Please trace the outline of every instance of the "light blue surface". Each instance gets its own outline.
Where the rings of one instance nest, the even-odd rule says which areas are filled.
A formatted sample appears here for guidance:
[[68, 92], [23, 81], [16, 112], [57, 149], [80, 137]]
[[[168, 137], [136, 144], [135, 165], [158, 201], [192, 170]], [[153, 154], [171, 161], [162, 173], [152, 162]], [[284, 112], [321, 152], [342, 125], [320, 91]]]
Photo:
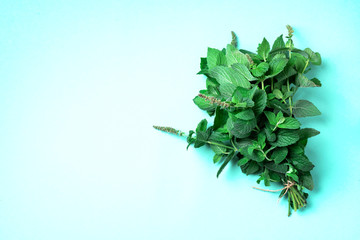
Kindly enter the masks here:
[[[0, 240], [154, 239], [191, 240], [246, 239], [357, 239], [360, 233], [359, 224], [360, 153], [358, 136], [360, 132], [359, 26], [360, 22], [360, 1], [349, 1], [187, 1], [9, 1], [0, 1]], [[320, 117], [302, 120], [303, 126], [314, 127], [322, 134], [310, 140], [307, 153], [316, 166], [313, 172], [316, 187], [310, 195], [308, 208], [288, 218], [286, 200], [276, 205], [277, 195], [253, 190], [257, 176], [244, 176], [236, 166], [228, 167], [219, 180], [215, 177], [218, 166], [213, 165], [211, 151], [204, 149], [185, 151], [186, 141], [152, 130], [152, 124], [168, 125], [185, 130], [194, 129], [199, 121], [207, 116], [192, 103], [192, 99], [204, 85], [203, 77], [197, 75], [200, 57], [206, 55], [207, 46], [221, 48], [231, 40], [230, 31], [234, 30], [238, 35], [241, 48], [254, 50], [265, 35], [271, 43], [278, 35], [286, 33], [285, 24], [291, 24], [295, 31], [294, 41], [298, 48], [308, 47], [322, 54], [323, 66], [315, 68], [316, 75], [324, 83], [322, 88], [304, 90], [297, 96], [312, 100], [324, 114]]]

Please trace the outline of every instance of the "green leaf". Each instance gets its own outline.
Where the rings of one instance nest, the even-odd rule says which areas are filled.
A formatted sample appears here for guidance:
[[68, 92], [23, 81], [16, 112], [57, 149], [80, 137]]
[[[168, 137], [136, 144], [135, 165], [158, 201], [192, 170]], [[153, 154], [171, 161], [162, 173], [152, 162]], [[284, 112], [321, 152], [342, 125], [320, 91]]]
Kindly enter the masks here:
[[192, 130], [190, 130], [187, 138], [187, 142], [188, 144], [186, 149], [188, 150], [189, 146], [195, 142], [195, 140], [196, 139], [192, 138], [192, 136], [195, 132]]
[[226, 110], [222, 109], [219, 107], [217, 107], [215, 111], [215, 115], [213, 129], [216, 130], [219, 128], [223, 127], [226, 123], [228, 118], [228, 112]]
[[287, 65], [288, 61], [286, 58], [274, 58], [270, 61], [269, 65], [270, 71], [270, 75], [266, 76], [266, 79], [269, 78], [273, 77], [277, 75], [284, 70], [285, 66]]
[[297, 129], [299, 128], [301, 124], [300, 123], [297, 119], [289, 117], [286, 117], [284, 122], [278, 125], [279, 128], [292, 129]]
[[264, 113], [269, 121], [270, 124], [275, 126], [277, 122], [277, 120], [275, 114], [273, 112], [265, 111]]
[[259, 44], [257, 51], [258, 54], [265, 62], [267, 58], [268, 58], [270, 50], [270, 45], [268, 41], [267, 42], [266, 38], [263, 38], [263, 40], [261, 44]]
[[255, 104], [253, 108], [255, 115], [258, 115], [263, 112], [266, 106], [267, 100], [267, 95], [265, 91], [261, 89], [257, 89], [254, 95], [253, 100]]
[[312, 170], [314, 167], [314, 165], [310, 162], [306, 156], [302, 155], [298, 155], [294, 156], [290, 159], [295, 167], [300, 170], [306, 172]]
[[260, 178], [256, 181], [258, 184], [263, 180], [264, 181], [264, 185], [266, 186], [270, 186], [270, 179], [269, 170], [267, 169], [266, 168], [262, 174], [260, 174]]
[[[249, 99], [250, 101], [253, 97], [255, 93], [258, 88], [257, 86], [256, 86], [251, 89], [246, 89], [241, 87], [237, 87], [234, 92], [232, 98], [232, 102], [235, 103], [245, 102], [249, 103]], [[250, 104], [245, 104], [248, 105]]]
[[228, 163], [232, 160], [235, 155], [235, 153], [233, 152], [229, 154], [225, 159], [223, 163], [219, 169], [217, 173], [217, 179], [221, 173]]
[[307, 59], [302, 55], [298, 53], [292, 52], [291, 57], [289, 61], [289, 65], [291, 66], [295, 66], [296, 70], [299, 72], [303, 72], [304, 69], [306, 65]]
[[301, 74], [299, 73], [296, 78], [296, 85], [298, 85], [300, 87], [317, 87], [321, 86], [321, 84], [319, 80], [315, 78], [311, 80], [310, 80], [303, 74]]
[[[210, 70], [210, 76], [214, 78], [219, 82], [220, 86], [220, 90], [221, 92], [221, 87], [226, 84], [230, 85], [233, 90], [227, 95], [231, 96], [237, 86], [249, 89], [251, 85], [249, 81], [245, 78], [237, 71], [231, 68], [222, 66], [216, 66]], [[237, 65], [239, 64], [235, 64], [233, 66]], [[243, 64], [242, 66], [246, 68]]]
[[244, 65], [248, 68], [250, 64], [246, 56], [233, 46], [234, 45], [228, 44], [226, 50], [226, 57], [228, 66], [230, 66], [234, 64], [235, 63], [240, 63]]
[[279, 89], [275, 89], [274, 88], [273, 93], [277, 99], [283, 99], [283, 94], [282, 93]]
[[271, 160], [272, 158], [276, 164], [280, 164], [286, 157], [288, 153], [288, 149], [286, 147], [282, 147], [280, 148], [276, 148], [273, 152], [271, 156]]
[[196, 139], [194, 143], [194, 148], [199, 148], [205, 145], [207, 140], [208, 140], [209, 134], [208, 132], [203, 132], [201, 131], [196, 133]]
[[273, 51], [277, 49], [285, 48], [285, 44], [283, 39], [283, 35], [280, 35], [275, 41], [272, 47], [271, 51]]
[[254, 67], [251, 71], [251, 72], [255, 77], [259, 77], [265, 74], [269, 68], [269, 64], [265, 62], [261, 62], [260, 64]]
[[293, 107], [293, 113], [295, 116], [296, 117], [303, 117], [316, 116], [321, 114], [321, 113], [316, 107], [314, 104], [306, 100], [299, 100], [297, 101], [296, 101]]
[[246, 164], [250, 159], [249, 159], [245, 157], [244, 157], [240, 159], [237, 164], [238, 166], [242, 166]]
[[247, 110], [244, 110], [236, 114], [235, 117], [242, 120], [250, 120], [254, 118], [255, 118], [254, 112], [250, 109], [245, 109]]
[[267, 139], [270, 142], [274, 142], [276, 139], [276, 134], [272, 132], [272, 128], [268, 125], [270, 124], [265, 124], [265, 131]]
[[282, 82], [280, 82], [286, 79], [291, 77], [292, 76], [297, 74], [297, 71], [292, 67], [288, 65], [283, 69], [283, 71], [279, 73], [276, 77], [276, 78], [279, 82], [279, 84], [282, 84]]
[[299, 178], [297, 174], [299, 172], [291, 165], [289, 165], [289, 169], [286, 174], [287, 176], [291, 177], [294, 181], [298, 182], [299, 180]]
[[203, 131], [203, 132], [207, 130], [207, 125], [208, 123], [206, 119], [202, 119], [204, 120], [201, 120], [197, 126], [196, 131], [197, 133]]
[[261, 131], [258, 135], [258, 144], [260, 145], [261, 149], [264, 149], [266, 145], [266, 135], [264, 131]]
[[227, 148], [216, 145], [211, 144], [210, 147], [214, 152], [216, 154], [225, 154], [227, 151], [226, 152]]
[[299, 139], [298, 131], [296, 130], [280, 129], [278, 132], [276, 142], [272, 143], [272, 145], [279, 147], [284, 147], [296, 143]]
[[246, 174], [246, 175], [253, 174], [254, 174], [259, 171], [260, 168], [257, 162], [253, 161], [250, 161], [246, 164], [241, 166], [241, 168], [242, 172]]
[[255, 118], [248, 121], [237, 119], [233, 120], [232, 118], [229, 118], [227, 122], [227, 128], [231, 134], [235, 136], [235, 137], [242, 138], [246, 137], [249, 135], [256, 125], [256, 120]]
[[206, 142], [210, 135], [208, 131], [206, 131], [207, 129], [207, 123], [208, 123], [206, 119], [204, 119], [200, 121], [196, 129], [196, 140], [193, 147], [198, 148], [205, 145]]
[[220, 161], [224, 155], [220, 154], [215, 154], [213, 158], [213, 162], [216, 163]]
[[310, 48], [307, 48], [303, 50], [309, 55], [310, 62], [315, 65], [321, 65], [321, 57], [319, 53], [317, 51], [316, 53], [311, 50]]
[[207, 101], [204, 99], [198, 96], [196, 96], [193, 100], [194, 103], [201, 109], [207, 111], [214, 111], [215, 109], [215, 105], [212, 104], [208, 101]]
[[230, 140], [230, 139], [229, 135], [227, 131], [225, 133], [218, 131], [222, 128], [217, 129], [217, 130], [212, 132], [209, 138], [210, 141], [226, 141]]
[[[243, 64], [239, 63], [236, 63], [231, 66], [232, 70], [233, 69], [242, 76], [242, 78], [246, 79], [248, 81], [254, 81], [258, 79], [254, 77], [253, 77], [250, 72], [248, 68]], [[241, 86], [242, 87], [246, 88], [250, 88], [250, 84], [249, 87]], [[239, 84], [238, 86], [240, 86]]]
[[273, 162], [269, 162], [264, 165], [267, 169], [268, 169], [275, 172], [280, 173], [281, 173], [285, 174], [288, 170], [288, 165], [286, 164], [276, 164]]
[[314, 186], [313, 180], [311, 175], [310, 172], [305, 172], [301, 177], [302, 185], [306, 188], [311, 191], [313, 190]]
[[290, 152], [289, 150], [289, 154], [292, 158], [292, 156], [303, 155], [304, 153], [304, 148], [299, 145], [300, 144], [296, 144], [289, 147]]
[[279, 110], [289, 115], [290, 115], [290, 112], [289, 112], [287, 104], [285, 104], [276, 99], [274, 99], [270, 101], [269, 100], [268, 105], [269, 107]]
[[321, 133], [315, 129], [311, 128], [302, 128], [304, 129], [300, 129], [299, 134], [300, 139], [307, 139], [309, 138], [317, 135]]
[[220, 51], [220, 50], [212, 48], [208, 48], [207, 57], [207, 64], [209, 69], [211, 69], [216, 66], [223, 65], [227, 65], [226, 60], [225, 54]]

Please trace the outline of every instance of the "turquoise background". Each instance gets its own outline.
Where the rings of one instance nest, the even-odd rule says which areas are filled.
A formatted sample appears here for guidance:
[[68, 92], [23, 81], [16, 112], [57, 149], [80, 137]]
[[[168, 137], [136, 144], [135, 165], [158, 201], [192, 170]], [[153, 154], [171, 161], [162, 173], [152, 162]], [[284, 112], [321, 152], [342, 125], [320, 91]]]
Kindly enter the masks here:
[[[359, 151], [360, 115], [359, 43], [360, 1], [188, 1], [9, 1], [2, 0], [0, 7], [0, 240], [121, 239], [207, 239], [355, 239], [359, 237], [360, 197]], [[152, 124], [172, 126], [184, 130], [194, 129], [199, 121], [207, 116], [192, 103], [192, 99], [205, 85], [203, 77], [197, 75], [200, 57], [206, 56], [207, 46], [221, 48], [231, 41], [230, 30], [236, 31], [240, 47], [254, 51], [264, 36], [272, 43], [279, 34], [286, 34], [285, 24], [291, 24], [295, 31], [294, 44], [300, 48], [308, 47], [322, 54], [323, 66], [313, 68], [315, 75], [324, 83], [322, 88], [301, 90], [297, 97], [312, 100], [324, 114], [319, 117], [302, 119], [303, 126], [316, 128], [322, 133], [308, 142], [307, 154], [316, 166], [313, 172], [316, 187], [310, 195], [308, 207], [288, 218], [286, 200], [281, 201], [277, 206], [277, 194], [253, 190], [257, 176], [244, 176], [236, 166], [230, 166], [216, 179], [217, 166], [212, 163], [212, 152], [206, 148], [185, 150], [185, 140], [152, 130]]]

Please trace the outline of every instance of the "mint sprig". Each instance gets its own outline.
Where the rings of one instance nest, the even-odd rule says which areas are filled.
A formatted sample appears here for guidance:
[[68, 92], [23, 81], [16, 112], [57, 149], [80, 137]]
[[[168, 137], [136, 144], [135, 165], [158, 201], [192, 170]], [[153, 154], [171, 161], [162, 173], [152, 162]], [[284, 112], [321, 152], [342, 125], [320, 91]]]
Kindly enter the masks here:
[[188, 147], [193, 144], [196, 149], [208, 144], [215, 154], [212, 162], [221, 164], [217, 176], [221, 174], [230, 161], [235, 161], [244, 174], [260, 174], [257, 183], [264, 182], [265, 186], [269, 186], [273, 183], [279, 183], [284, 186], [280, 190], [274, 190], [258, 189], [270, 192], [280, 192], [279, 198], [288, 197], [288, 216], [291, 216], [291, 209], [297, 210], [306, 206], [308, 194], [303, 189], [313, 190], [314, 184], [310, 171], [315, 167], [305, 154], [305, 148], [309, 138], [320, 134], [317, 130], [310, 128], [301, 128], [301, 124], [296, 118], [321, 115], [319, 111], [314, 104], [307, 100], [298, 100], [294, 102], [293, 98], [299, 88], [320, 87], [322, 83], [316, 78], [309, 79], [306, 75], [310, 70], [310, 65], [321, 65], [321, 55], [308, 48], [302, 50], [295, 48], [292, 38], [294, 31], [291, 26], [287, 25], [288, 32], [286, 44], [281, 34], [275, 41], [271, 47], [265, 37], [257, 47], [257, 53], [237, 48], [237, 36], [232, 32], [232, 41], [222, 50], [208, 48], [207, 57], [201, 58], [200, 69], [198, 73], [206, 76], [206, 89], [202, 90], [193, 100], [198, 107], [214, 117], [213, 124], [209, 126], [206, 119], [201, 120], [195, 131], [191, 130], [187, 135], [183, 132], [170, 127], [153, 126], [158, 130], [187, 137]]

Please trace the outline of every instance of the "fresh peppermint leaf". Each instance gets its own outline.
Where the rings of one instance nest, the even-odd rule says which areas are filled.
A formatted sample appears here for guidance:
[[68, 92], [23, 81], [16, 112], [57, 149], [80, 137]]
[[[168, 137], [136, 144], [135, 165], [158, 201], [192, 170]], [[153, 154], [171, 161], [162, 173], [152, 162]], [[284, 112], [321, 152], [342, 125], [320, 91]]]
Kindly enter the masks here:
[[299, 128], [301, 124], [300, 123], [297, 119], [289, 117], [286, 117], [283, 123], [279, 124], [278, 126], [279, 128], [292, 129], [297, 129]]
[[306, 172], [304, 173], [303, 174], [301, 178], [302, 184], [302, 185], [309, 190], [312, 191], [314, 187], [314, 183], [311, 175], [310, 172]]
[[288, 153], [288, 149], [285, 147], [279, 147], [281, 148], [276, 148], [273, 152], [271, 156], [271, 160], [272, 158], [276, 164], [280, 164], [286, 157]]
[[285, 48], [285, 44], [283, 39], [283, 35], [280, 35], [275, 41], [272, 47], [271, 51], [277, 50], [278, 49]]
[[268, 58], [270, 50], [270, 45], [268, 41], [267, 42], [266, 38], [263, 38], [263, 40], [261, 44], [259, 44], [257, 51], [258, 54], [265, 62], [267, 58]]
[[235, 117], [242, 120], [251, 120], [255, 118], [254, 112], [250, 109], [245, 109], [247, 110], [244, 110], [236, 114]]
[[228, 44], [227, 46], [226, 53], [226, 57], [228, 66], [232, 66], [233, 64], [238, 63], [245, 65], [248, 69], [250, 64], [246, 56], [233, 46], [234, 45]]
[[307, 139], [309, 138], [317, 135], [321, 133], [315, 129], [311, 128], [302, 128], [304, 129], [300, 129], [299, 134], [300, 139]]
[[223, 163], [219, 169], [217, 173], [217, 179], [219, 176], [227, 165], [233, 158], [235, 155], [235, 153], [233, 152], [229, 154], [225, 159]]
[[283, 99], [284, 96], [283, 96], [282, 92], [278, 89], [274, 89], [273, 93], [276, 98], [279, 99]]
[[293, 114], [297, 117], [303, 117], [316, 116], [321, 114], [321, 112], [317, 109], [315, 105], [309, 101], [305, 100], [299, 100], [297, 101], [296, 101], [293, 107]]
[[302, 171], [309, 171], [313, 169], [314, 167], [314, 165], [310, 162], [306, 156], [302, 155], [292, 156], [291, 160], [294, 166], [298, 169]]
[[261, 89], [257, 89], [254, 95], [253, 100], [255, 104], [253, 108], [255, 115], [260, 115], [258, 114], [262, 113], [266, 106], [267, 99], [267, 95], [265, 91]]
[[317, 51], [316, 53], [314, 52], [309, 48], [305, 48], [304, 51], [309, 55], [310, 61], [312, 64], [317, 65], [321, 65], [321, 57], [319, 53]]
[[213, 48], [208, 48], [207, 57], [207, 61], [208, 69], [212, 69], [213, 67], [223, 65], [227, 65], [225, 54], [221, 51], [217, 49]]
[[269, 64], [265, 62], [261, 62], [261, 63], [253, 67], [255, 68], [251, 69], [251, 73], [256, 77], [259, 77], [265, 74], [269, 68]]
[[297, 142], [299, 139], [298, 131], [296, 130], [280, 129], [277, 134], [277, 141], [271, 144], [278, 147], [283, 147], [291, 145]]
[[279, 73], [283, 71], [288, 62], [288, 59], [284, 58], [275, 58], [271, 60], [269, 64], [270, 71], [270, 75], [266, 76], [266, 78], [270, 78], [275, 76], [279, 74]]

